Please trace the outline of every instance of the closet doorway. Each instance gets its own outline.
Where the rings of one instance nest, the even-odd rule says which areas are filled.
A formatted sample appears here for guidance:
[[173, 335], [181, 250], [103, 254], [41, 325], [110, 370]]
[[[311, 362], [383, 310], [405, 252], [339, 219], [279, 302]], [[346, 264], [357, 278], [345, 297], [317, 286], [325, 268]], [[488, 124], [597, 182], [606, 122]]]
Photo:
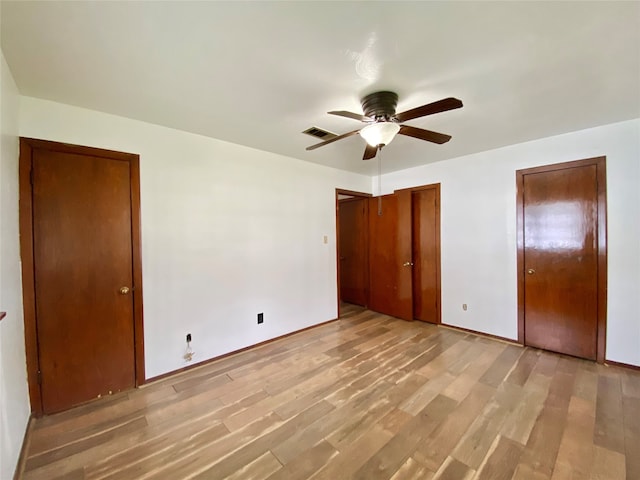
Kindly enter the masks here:
[[440, 278], [440, 184], [433, 184], [396, 191], [392, 194], [374, 198], [367, 194], [336, 190], [338, 265], [338, 296], [339, 308], [342, 302], [363, 306], [372, 310], [407, 320], [418, 320], [437, 324], [441, 323]]
[[368, 307], [369, 301], [369, 275], [368, 252], [369, 242], [368, 211], [370, 194], [337, 189], [336, 194], [337, 263], [338, 283], [338, 312], [344, 303]]
[[369, 199], [369, 223], [371, 244], [369, 249], [370, 277], [370, 309], [407, 320], [418, 320], [437, 324], [441, 323], [440, 304], [440, 184], [434, 184], [394, 191], [395, 193]]

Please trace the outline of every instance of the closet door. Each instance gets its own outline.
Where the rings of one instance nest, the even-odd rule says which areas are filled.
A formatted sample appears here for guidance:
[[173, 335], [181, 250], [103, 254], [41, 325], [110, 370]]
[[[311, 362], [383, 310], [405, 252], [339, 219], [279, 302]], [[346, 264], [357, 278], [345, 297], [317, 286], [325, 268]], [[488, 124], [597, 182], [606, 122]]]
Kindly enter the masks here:
[[413, 317], [418, 320], [433, 323], [440, 323], [440, 272], [439, 185], [434, 185], [412, 192], [412, 232], [413, 254]]
[[369, 241], [370, 287], [370, 309], [396, 317], [408, 320], [413, 320], [412, 265], [412, 215], [411, 192], [405, 191], [369, 199], [369, 226], [370, 230]]

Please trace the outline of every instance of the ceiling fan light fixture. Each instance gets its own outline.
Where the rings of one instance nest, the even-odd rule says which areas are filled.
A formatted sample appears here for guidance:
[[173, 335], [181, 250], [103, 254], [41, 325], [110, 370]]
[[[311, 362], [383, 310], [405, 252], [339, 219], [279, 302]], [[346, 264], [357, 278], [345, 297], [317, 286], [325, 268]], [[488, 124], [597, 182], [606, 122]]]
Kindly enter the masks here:
[[394, 122], [377, 122], [367, 126], [360, 130], [360, 134], [371, 147], [385, 146], [389, 144], [400, 130], [400, 126]]

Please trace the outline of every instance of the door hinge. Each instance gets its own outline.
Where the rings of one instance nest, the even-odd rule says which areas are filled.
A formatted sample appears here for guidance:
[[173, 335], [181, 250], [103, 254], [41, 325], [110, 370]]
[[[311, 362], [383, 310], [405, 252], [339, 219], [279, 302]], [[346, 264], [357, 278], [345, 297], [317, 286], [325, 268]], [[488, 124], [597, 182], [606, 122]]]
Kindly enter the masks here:
[[37, 376], [37, 381], [38, 385], [41, 385], [42, 383], [42, 372], [39, 370], [38, 369]]

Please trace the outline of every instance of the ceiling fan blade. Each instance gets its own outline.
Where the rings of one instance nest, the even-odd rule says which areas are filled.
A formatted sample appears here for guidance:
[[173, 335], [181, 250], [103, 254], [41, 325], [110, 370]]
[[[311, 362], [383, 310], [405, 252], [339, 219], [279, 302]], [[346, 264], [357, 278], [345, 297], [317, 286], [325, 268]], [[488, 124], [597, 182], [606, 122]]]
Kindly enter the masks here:
[[403, 122], [420, 117], [450, 110], [460, 108], [464, 105], [461, 100], [451, 97], [444, 99], [409, 110], [395, 115], [395, 119], [399, 122]]
[[405, 125], [401, 125], [398, 133], [404, 135], [439, 144], [447, 143], [452, 137], [448, 135], [432, 131], [414, 127]]
[[368, 160], [373, 158], [376, 156], [378, 149], [377, 147], [374, 147], [368, 144], [366, 144], [366, 146], [363, 157], [363, 160]]
[[310, 146], [306, 148], [307, 151], [315, 149], [326, 145], [342, 139], [356, 134], [359, 133], [360, 129], [358, 129], [335, 137], [320, 143]]
[[371, 121], [373, 120], [369, 117], [359, 114], [347, 111], [331, 111], [327, 113], [330, 114], [340, 116], [357, 120], [365, 122]]

